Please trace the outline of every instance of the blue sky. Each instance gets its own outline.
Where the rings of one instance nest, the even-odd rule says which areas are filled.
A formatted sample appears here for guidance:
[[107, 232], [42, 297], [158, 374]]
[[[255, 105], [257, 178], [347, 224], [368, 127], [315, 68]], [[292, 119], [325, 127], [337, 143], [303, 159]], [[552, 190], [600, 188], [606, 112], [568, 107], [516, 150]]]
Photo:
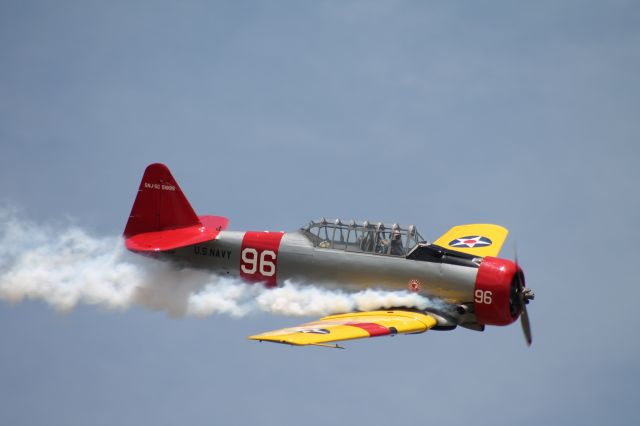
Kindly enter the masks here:
[[141, 308], [116, 313], [85, 305], [64, 316], [40, 302], [0, 303], [0, 424], [22, 425], [247, 424], [353, 423], [536, 424], [561, 421], [584, 424], [638, 424], [636, 382], [640, 372], [636, 301], [640, 297], [634, 262], [638, 254], [640, 95], [640, 7], [633, 1], [502, 2], [359, 1], [279, 2], [58, 2], [2, 1], [0, 9], [0, 201], [37, 223], [75, 223], [98, 237], [121, 234], [145, 165], [158, 161], [167, 163], [198, 213], [229, 216], [232, 230], [293, 230], [318, 216], [413, 222], [431, 241], [456, 223], [497, 222], [512, 230], [502, 256], [511, 257], [513, 241], [537, 300], [530, 307], [535, 344], [527, 349], [518, 325], [491, 328], [482, 334], [465, 330], [354, 342], [344, 351], [284, 347], [246, 341], [247, 334], [298, 323], [301, 319], [258, 315], [239, 320], [223, 316], [177, 319]]

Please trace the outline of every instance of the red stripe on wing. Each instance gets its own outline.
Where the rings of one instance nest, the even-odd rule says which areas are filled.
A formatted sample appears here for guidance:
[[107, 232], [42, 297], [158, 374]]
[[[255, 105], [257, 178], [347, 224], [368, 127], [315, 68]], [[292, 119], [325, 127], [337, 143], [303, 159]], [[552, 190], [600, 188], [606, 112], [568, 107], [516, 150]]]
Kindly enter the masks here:
[[353, 322], [349, 323], [344, 324], [346, 325], [361, 328], [369, 333], [370, 337], [373, 337], [391, 334], [391, 331], [386, 327], [373, 323], [360, 323]]

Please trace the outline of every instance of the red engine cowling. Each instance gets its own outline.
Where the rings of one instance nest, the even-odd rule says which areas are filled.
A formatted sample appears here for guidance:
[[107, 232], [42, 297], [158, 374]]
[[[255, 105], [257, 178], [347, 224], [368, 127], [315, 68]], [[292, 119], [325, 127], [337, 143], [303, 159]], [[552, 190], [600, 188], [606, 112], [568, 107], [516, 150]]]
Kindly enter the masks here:
[[474, 304], [477, 321], [482, 324], [491, 325], [507, 325], [515, 321], [520, 313], [521, 308], [516, 296], [517, 290], [516, 274], [522, 274], [522, 270], [512, 261], [493, 257], [485, 257], [480, 265], [474, 288]]

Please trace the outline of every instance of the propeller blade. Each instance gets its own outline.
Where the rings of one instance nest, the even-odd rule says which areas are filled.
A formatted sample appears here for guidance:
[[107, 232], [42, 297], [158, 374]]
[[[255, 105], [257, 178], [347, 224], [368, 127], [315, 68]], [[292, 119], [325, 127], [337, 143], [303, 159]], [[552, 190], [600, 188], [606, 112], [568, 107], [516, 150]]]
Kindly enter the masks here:
[[524, 282], [523, 282], [518, 261], [518, 256], [516, 243], [514, 241], [514, 262], [518, 271], [516, 276], [518, 289], [519, 300], [521, 308], [521, 312], [520, 316], [522, 329], [528, 346], [531, 346], [532, 342], [532, 338], [530, 322], [526, 306], [528, 302], [526, 295]]
[[531, 346], [532, 342], [532, 337], [530, 323], [526, 307], [523, 303], [522, 307], [521, 318], [521, 323], [524, 335], [527, 342], [528, 346]]

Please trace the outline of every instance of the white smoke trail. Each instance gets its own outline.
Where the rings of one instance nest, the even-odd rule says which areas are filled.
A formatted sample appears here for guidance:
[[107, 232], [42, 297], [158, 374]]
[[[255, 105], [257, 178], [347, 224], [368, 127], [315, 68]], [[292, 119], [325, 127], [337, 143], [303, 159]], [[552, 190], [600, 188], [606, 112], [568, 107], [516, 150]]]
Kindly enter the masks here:
[[60, 312], [68, 312], [81, 303], [96, 305], [111, 310], [122, 310], [138, 305], [167, 312], [172, 317], [191, 315], [201, 317], [218, 314], [240, 317], [250, 313], [267, 312], [284, 315], [315, 316], [354, 311], [403, 306], [423, 309], [435, 305], [433, 301], [413, 293], [366, 290], [357, 294], [286, 283], [283, 287], [270, 290], [258, 285], [249, 285], [239, 280], [192, 269], [179, 269], [172, 265], [132, 254], [125, 250], [121, 237], [94, 237], [76, 226], [46, 226], [21, 219], [14, 209], [0, 208], [0, 300], [17, 303], [25, 299], [42, 300]]

